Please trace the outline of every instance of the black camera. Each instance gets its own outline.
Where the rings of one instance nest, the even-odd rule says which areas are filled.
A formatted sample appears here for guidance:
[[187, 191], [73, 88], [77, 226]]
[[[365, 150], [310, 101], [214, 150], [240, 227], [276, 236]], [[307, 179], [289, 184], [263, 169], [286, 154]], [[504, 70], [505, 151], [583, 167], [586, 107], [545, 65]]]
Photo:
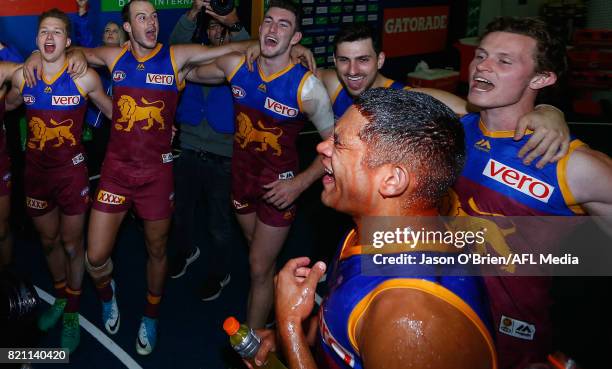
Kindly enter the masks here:
[[222, 16], [231, 13], [231, 12], [234, 8], [234, 1], [232, 0], [211, 0], [210, 5], [213, 11], [217, 14]]

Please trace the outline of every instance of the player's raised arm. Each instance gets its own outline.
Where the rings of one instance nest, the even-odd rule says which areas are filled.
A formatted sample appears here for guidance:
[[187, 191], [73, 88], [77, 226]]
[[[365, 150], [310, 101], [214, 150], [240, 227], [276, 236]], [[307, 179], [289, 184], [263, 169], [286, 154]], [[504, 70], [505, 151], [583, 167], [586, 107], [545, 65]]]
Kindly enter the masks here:
[[105, 92], [99, 76], [95, 71], [89, 69], [84, 76], [76, 80], [75, 83], [78, 83], [85, 91], [91, 99], [91, 100], [107, 118], [112, 119], [112, 100]]

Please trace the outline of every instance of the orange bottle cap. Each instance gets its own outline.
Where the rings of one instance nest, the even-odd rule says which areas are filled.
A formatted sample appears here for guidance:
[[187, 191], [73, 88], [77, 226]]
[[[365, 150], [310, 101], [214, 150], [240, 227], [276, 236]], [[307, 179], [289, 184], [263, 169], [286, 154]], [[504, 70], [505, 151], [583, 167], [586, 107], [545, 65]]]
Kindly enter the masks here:
[[236, 318], [232, 316], [230, 316], [224, 321], [223, 326], [224, 331], [230, 336], [231, 336], [237, 333], [240, 327], [240, 324]]

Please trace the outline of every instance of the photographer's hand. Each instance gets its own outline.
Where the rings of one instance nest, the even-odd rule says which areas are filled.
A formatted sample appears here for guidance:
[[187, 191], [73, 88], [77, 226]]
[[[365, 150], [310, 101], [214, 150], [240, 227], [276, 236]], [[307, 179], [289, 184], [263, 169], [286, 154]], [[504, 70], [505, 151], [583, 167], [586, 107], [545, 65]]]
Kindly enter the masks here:
[[240, 21], [237, 12], [236, 7], [234, 7], [230, 13], [226, 15], [220, 15], [214, 12], [210, 4], [210, 0], [203, 0], [204, 6], [205, 4], [206, 13], [213, 18], [217, 20], [222, 24], [228, 27], [232, 26]]
[[187, 18], [191, 21], [195, 22], [199, 13], [200, 13], [201, 9], [207, 5], [208, 5], [208, 1], [200, 0], [193, 0], [192, 7], [187, 13]]

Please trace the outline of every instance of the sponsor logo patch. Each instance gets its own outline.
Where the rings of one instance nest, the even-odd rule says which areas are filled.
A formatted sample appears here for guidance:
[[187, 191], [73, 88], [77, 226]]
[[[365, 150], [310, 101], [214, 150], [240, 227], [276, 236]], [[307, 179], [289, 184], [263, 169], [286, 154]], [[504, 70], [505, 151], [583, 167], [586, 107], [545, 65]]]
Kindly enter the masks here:
[[277, 114], [287, 117], [294, 117], [298, 115], [298, 110], [295, 108], [286, 105], [276, 101], [270, 97], [266, 97], [264, 105], [265, 109], [269, 110]]
[[161, 155], [162, 163], [168, 163], [173, 161], [173, 157], [172, 153], [165, 153]]
[[30, 197], [26, 197], [26, 203], [27, 207], [34, 209], [41, 210], [46, 209], [48, 205], [47, 201], [35, 199]]
[[79, 95], [67, 96], [63, 96], [53, 95], [52, 98], [52, 105], [55, 106], [74, 106], [79, 104], [80, 102], [80, 97]]
[[258, 90], [262, 92], [266, 93], [267, 91], [266, 85], [263, 83], [262, 83], [258, 86]]
[[143, 71], [145, 68], [144, 64], [141, 63], [137, 65], [137, 70], [139, 71]]
[[489, 141], [485, 139], [480, 139], [482, 140], [477, 141], [474, 145], [475, 148], [482, 151], [489, 152], [491, 148], [490, 142]]
[[89, 188], [88, 186], [84, 188], [83, 188], [80, 193], [81, 196], [84, 197], [88, 195], [89, 193]]
[[496, 181], [525, 194], [541, 202], [548, 203], [549, 200], [555, 188], [549, 184], [506, 165], [489, 158], [482, 174]]
[[236, 200], [233, 200], [233, 204], [235, 209], [238, 210], [248, 207], [248, 203], [244, 203], [244, 204], [241, 203]]
[[84, 161], [85, 159], [83, 154], [81, 152], [74, 157], [72, 159], [73, 165], [76, 165]]
[[52, 88], [50, 86], [46, 86], [44, 90], [45, 93], [52, 93]]
[[124, 203], [125, 201], [125, 197], [123, 196], [112, 193], [102, 190], [98, 191], [97, 200], [101, 203], [112, 205], [120, 205]]
[[232, 85], [231, 87], [232, 89], [232, 93], [234, 98], [239, 99], [244, 98], [246, 95], [246, 91], [241, 87], [236, 85]]
[[500, 320], [499, 331], [504, 334], [514, 337], [526, 340], [533, 340], [535, 335], [536, 330], [535, 325], [519, 320], [515, 319], [502, 315]]
[[27, 94], [28, 95], [23, 95], [23, 99], [25, 104], [28, 105], [34, 104], [36, 100], [34, 96]]
[[119, 82], [123, 81], [126, 77], [126, 73], [124, 71], [118, 70], [114, 72], [113, 73], [113, 81], [115, 82]]
[[9, 172], [5, 174], [2, 178], [3, 181], [8, 182], [11, 180], [11, 173]]
[[146, 78], [146, 83], [148, 84], [165, 85], [172, 85], [174, 82], [174, 77], [173, 75], [161, 74], [147, 73]]
[[279, 174], [278, 179], [281, 180], [291, 179], [294, 178], [294, 173], [291, 171], [287, 171], [289, 172], [286, 172]]

